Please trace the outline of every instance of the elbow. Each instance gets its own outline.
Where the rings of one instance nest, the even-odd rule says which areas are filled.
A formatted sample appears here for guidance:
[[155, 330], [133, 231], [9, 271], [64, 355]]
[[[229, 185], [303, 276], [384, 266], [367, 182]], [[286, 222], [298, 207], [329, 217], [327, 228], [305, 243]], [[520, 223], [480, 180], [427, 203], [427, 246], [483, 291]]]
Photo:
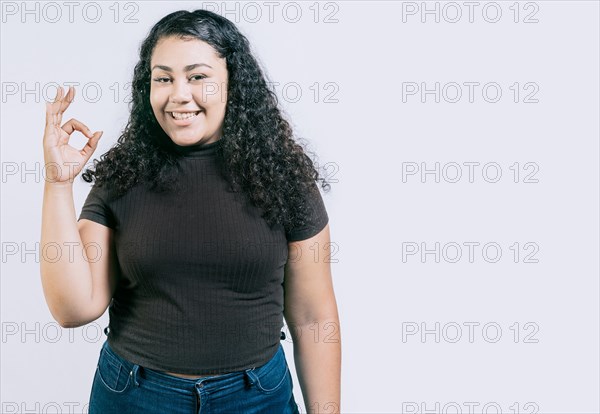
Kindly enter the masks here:
[[76, 328], [85, 325], [85, 323], [78, 323], [66, 321], [58, 321], [59, 325], [63, 328], [68, 329]]
[[55, 318], [55, 319], [59, 325], [63, 328], [68, 329], [77, 328], [85, 325], [91, 322], [92, 321], [84, 321], [69, 319]]
[[52, 318], [63, 328], [75, 328], [83, 326], [92, 322], [99, 318], [103, 314], [98, 314], [94, 307], [88, 305], [88, 307], [68, 305], [64, 299], [64, 298], [53, 297], [51, 300], [47, 294], [46, 298], [46, 302]]
[[59, 325], [62, 328], [68, 329], [69, 328], [75, 328], [80, 326], [82, 325], [77, 322], [79, 321], [75, 321], [71, 318], [67, 317], [67, 315], [63, 315], [58, 312], [54, 311], [51, 308], [51, 313], [53, 318]]
[[52, 317], [58, 323], [60, 327], [67, 329], [80, 327], [85, 325], [98, 318], [77, 318], [70, 314], [66, 314], [63, 312], [51, 311]]

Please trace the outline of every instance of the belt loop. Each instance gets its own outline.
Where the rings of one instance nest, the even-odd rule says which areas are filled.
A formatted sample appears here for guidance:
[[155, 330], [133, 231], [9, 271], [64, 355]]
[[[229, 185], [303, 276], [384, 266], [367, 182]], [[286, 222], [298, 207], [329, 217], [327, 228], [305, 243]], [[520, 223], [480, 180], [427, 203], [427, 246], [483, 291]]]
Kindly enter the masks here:
[[253, 372], [255, 368], [254, 366], [253, 368], [251, 368], [244, 370], [245, 376], [252, 386], [253, 385], [254, 385], [256, 381], [256, 374]]
[[130, 372], [131, 379], [134, 381], [134, 385], [138, 387], [139, 387], [138, 376], [139, 368], [141, 367], [137, 364], [134, 364], [132, 369]]

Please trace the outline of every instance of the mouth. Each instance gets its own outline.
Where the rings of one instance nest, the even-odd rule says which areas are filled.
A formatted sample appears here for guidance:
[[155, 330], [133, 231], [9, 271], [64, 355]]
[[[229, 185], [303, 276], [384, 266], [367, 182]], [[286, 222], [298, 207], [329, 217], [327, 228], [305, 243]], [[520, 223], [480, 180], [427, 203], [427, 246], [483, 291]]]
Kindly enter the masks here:
[[202, 112], [203, 112], [201, 109], [200, 111], [192, 112], [167, 112], [170, 116], [171, 118], [175, 120], [182, 121], [193, 119], [197, 116]]

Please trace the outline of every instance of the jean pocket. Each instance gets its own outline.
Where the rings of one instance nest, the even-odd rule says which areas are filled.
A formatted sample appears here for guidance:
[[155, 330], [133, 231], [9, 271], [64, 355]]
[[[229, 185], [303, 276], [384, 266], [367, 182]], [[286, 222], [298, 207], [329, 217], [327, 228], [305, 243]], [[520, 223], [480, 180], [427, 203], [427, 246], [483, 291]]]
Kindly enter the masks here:
[[250, 371], [257, 389], [261, 392], [267, 394], [275, 393], [281, 389], [289, 377], [288, 372], [289, 369], [282, 346], [279, 343], [279, 349], [271, 359], [265, 364]]
[[117, 393], [124, 393], [130, 386], [132, 374], [130, 365], [115, 354], [104, 348], [102, 348], [96, 371], [96, 373], [102, 383], [109, 391]]

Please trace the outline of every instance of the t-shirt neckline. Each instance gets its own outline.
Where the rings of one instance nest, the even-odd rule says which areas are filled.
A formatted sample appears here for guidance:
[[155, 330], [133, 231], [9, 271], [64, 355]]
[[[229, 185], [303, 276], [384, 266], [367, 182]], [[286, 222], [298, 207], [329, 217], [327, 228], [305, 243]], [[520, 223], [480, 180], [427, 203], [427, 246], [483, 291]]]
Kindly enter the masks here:
[[222, 138], [217, 139], [219, 140], [209, 143], [203, 143], [184, 146], [179, 145], [175, 144], [176, 152], [184, 158], [200, 158], [213, 156], [222, 142]]

